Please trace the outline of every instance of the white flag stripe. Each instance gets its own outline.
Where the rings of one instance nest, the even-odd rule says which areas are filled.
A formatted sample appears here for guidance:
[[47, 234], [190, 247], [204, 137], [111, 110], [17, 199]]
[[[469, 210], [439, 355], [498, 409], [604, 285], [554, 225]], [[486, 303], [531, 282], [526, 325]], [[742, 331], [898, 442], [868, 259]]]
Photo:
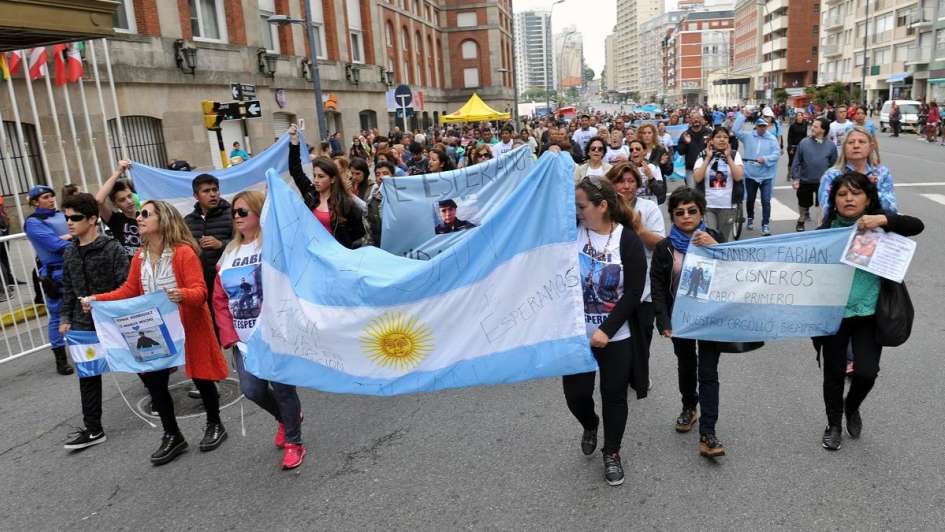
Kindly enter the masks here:
[[[802, 306], [841, 306], [846, 304], [849, 293], [849, 283], [845, 280], [851, 278], [854, 272], [853, 268], [843, 264], [796, 264], [780, 262], [732, 262], [707, 260], [715, 263], [715, 268], [709, 289], [709, 299], [738, 303], [771, 304]], [[831, 283], [818, 283], [817, 280], [830, 279]], [[839, 278], [842, 282], [836, 282]]]

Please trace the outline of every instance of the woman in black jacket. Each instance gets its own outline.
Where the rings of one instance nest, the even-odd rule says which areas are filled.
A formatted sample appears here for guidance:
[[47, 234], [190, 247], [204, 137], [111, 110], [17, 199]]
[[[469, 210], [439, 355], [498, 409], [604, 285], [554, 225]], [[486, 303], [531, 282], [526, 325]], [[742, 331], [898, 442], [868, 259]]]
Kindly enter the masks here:
[[290, 140], [289, 159], [289, 171], [307, 206], [319, 221], [335, 238], [342, 245], [349, 248], [354, 248], [356, 242], [362, 239], [365, 234], [362, 211], [358, 208], [347, 190], [337, 167], [333, 161], [326, 157], [319, 157], [312, 161], [314, 178], [314, 184], [305, 174], [302, 167], [298, 134], [296, 126], [292, 125], [289, 129]]
[[802, 140], [808, 136], [808, 131], [810, 127], [810, 123], [808, 122], [806, 113], [802, 111], [798, 111], [795, 116], [795, 120], [791, 124], [789, 128], [787, 141], [788, 145], [787, 151], [788, 155], [788, 181], [791, 181], [790, 169], [792, 168], [793, 162], [798, 146]]
[[644, 155], [647, 161], [656, 165], [660, 170], [664, 180], [668, 180], [673, 174], [673, 166], [672, 155], [665, 147], [660, 144], [659, 135], [655, 126], [651, 124], [642, 124], [637, 131], [637, 138], [644, 144], [646, 152]]
[[696, 409], [697, 403], [701, 410], [699, 451], [702, 456], [711, 457], [725, 456], [725, 448], [716, 436], [715, 427], [718, 418], [719, 398], [718, 364], [720, 353], [718, 344], [712, 341], [677, 338], [672, 337], [671, 318], [675, 294], [679, 285], [686, 254], [690, 245], [708, 246], [723, 242], [721, 235], [705, 226], [703, 219], [706, 208], [706, 200], [700, 191], [687, 187], [682, 187], [675, 190], [668, 199], [668, 210], [673, 224], [669, 236], [657, 245], [653, 253], [650, 270], [652, 297], [656, 313], [657, 328], [665, 338], [671, 338], [678, 363], [678, 377], [683, 406], [674, 426], [678, 432], [689, 432], [699, 417]]
[[[632, 227], [632, 214], [618, 197], [610, 182], [597, 176], [583, 178], [576, 186], [575, 197], [578, 220], [578, 241], [586, 327], [593, 354], [598, 363], [600, 373], [602, 410], [604, 429], [603, 459], [606, 481], [613, 486], [623, 484], [624, 475], [619, 452], [628, 414], [627, 395], [628, 384], [632, 384], [640, 397], [645, 396], [648, 377], [645, 353], [634, 347], [632, 336], [642, 338], [642, 331], [630, 332], [641, 299], [646, 275], [646, 259], [642, 242]], [[595, 372], [563, 376], [563, 389], [569, 409], [582, 425], [581, 450], [587, 456], [596, 450], [599, 419], [595, 412], [593, 396], [595, 381]]]
[[[876, 314], [877, 301], [884, 284], [892, 283], [864, 270], [856, 269], [841, 325], [834, 335], [814, 338], [815, 346], [822, 348], [824, 373], [823, 396], [828, 420], [821, 445], [828, 450], [839, 450], [842, 443], [842, 418], [846, 416], [848, 433], [854, 439], [860, 436], [862, 429], [862, 420], [859, 410], [862, 403], [873, 386], [879, 371], [879, 363], [882, 347], [877, 338], [877, 322], [883, 318]], [[876, 186], [866, 175], [851, 171], [834, 179], [830, 191], [830, 206], [821, 228], [849, 227], [855, 224], [861, 231], [879, 228], [905, 236], [914, 236], [924, 231], [924, 224], [917, 218], [883, 211]], [[845, 400], [843, 395], [848, 346], [852, 346], [854, 361], [850, 387]]]

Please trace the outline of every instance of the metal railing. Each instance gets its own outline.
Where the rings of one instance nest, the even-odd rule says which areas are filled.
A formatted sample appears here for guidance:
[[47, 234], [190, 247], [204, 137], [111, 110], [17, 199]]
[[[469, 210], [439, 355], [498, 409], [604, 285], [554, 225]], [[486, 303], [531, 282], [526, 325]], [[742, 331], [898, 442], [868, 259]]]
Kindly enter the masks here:
[[33, 282], [33, 273], [35, 269], [35, 254], [24, 232], [12, 235], [0, 237], [0, 332], [2, 336], [0, 343], [0, 364], [11, 361], [50, 347], [47, 331], [48, 321], [46, 314], [45, 296], [41, 284]]

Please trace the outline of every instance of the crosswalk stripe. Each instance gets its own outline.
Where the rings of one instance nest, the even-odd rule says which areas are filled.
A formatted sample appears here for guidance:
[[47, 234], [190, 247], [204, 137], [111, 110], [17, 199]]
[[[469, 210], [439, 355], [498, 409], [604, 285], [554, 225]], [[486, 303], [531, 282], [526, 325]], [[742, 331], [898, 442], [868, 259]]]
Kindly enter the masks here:
[[[912, 187], [940, 186], [945, 186], [945, 182], [917, 182], [913, 183], [895, 183], [894, 188]], [[780, 185], [774, 186], [774, 190], [789, 190], [793, 188], [791, 185]]]
[[922, 194], [920, 195], [932, 201], [940, 204], [945, 205], [945, 195], [941, 194]]
[[[776, 198], [772, 197], [771, 202], [771, 221], [788, 221], [786, 220], [796, 221], [799, 217], [799, 213], [780, 201]], [[761, 205], [760, 198], [756, 200], [755, 209], [755, 215], [757, 220], [760, 221], [761, 215]]]

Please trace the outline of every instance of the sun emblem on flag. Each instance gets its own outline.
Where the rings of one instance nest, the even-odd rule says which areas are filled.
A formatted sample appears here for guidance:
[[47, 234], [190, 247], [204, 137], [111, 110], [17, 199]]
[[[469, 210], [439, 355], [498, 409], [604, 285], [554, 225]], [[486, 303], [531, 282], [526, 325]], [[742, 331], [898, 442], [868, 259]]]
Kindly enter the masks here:
[[96, 352], [94, 348], [90, 347], [88, 347], [85, 351], [85, 355], [87, 360], [92, 360], [96, 357]]
[[417, 318], [400, 313], [386, 313], [370, 322], [363, 332], [360, 341], [363, 350], [371, 361], [381, 366], [403, 370], [408, 370], [418, 365], [433, 348], [433, 335], [429, 328], [421, 322]]

